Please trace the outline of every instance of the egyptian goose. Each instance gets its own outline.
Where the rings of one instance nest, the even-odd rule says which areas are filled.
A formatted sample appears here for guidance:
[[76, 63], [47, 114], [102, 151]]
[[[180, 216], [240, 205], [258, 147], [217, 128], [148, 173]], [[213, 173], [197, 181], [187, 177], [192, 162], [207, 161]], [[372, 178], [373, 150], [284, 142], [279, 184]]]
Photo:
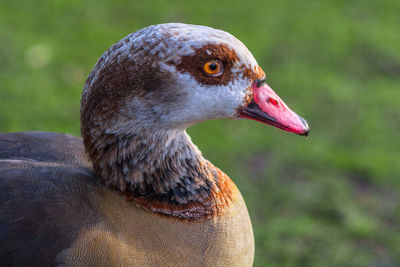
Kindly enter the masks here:
[[254, 254], [254, 243], [251, 223], [244, 200], [233, 182], [220, 170], [204, 158], [184, 130], [191, 125], [204, 120], [224, 118], [249, 118], [304, 136], [310, 131], [306, 121], [290, 110], [265, 82], [265, 75], [250, 52], [238, 39], [226, 32], [202, 26], [172, 23], [150, 26], [131, 34], [112, 46], [101, 56], [87, 80], [83, 91], [81, 105], [81, 133], [83, 139], [64, 134], [40, 132], [6, 133], [0, 135], [0, 257], [2, 265], [25, 266], [69, 265], [90, 266], [252, 266]]

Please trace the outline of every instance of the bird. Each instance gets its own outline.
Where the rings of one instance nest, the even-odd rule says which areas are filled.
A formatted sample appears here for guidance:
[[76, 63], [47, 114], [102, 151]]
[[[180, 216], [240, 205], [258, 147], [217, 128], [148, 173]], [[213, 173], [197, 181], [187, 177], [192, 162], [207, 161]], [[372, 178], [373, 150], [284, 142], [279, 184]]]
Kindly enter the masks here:
[[199, 122], [216, 119], [251, 119], [274, 126], [285, 131], [307, 136], [310, 128], [305, 120], [290, 109], [267, 84], [265, 74], [251, 53], [239, 39], [224, 31], [205, 26], [177, 23], [166, 23], [146, 27], [130, 34], [113, 45], [100, 57], [87, 79], [82, 92], [80, 113], [81, 137], [60, 133], [32, 132], [0, 133], [0, 258], [2, 266], [252, 266], [254, 258], [254, 236], [248, 211], [240, 191], [226, 174], [203, 157], [186, 132], [187, 128]]

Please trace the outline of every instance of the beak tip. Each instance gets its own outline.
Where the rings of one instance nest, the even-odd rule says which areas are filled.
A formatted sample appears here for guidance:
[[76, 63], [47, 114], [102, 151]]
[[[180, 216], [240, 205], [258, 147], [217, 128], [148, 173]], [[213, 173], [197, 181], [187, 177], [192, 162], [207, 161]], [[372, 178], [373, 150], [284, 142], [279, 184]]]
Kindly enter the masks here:
[[304, 132], [299, 134], [299, 135], [303, 136], [307, 138], [309, 134], [310, 130], [308, 127]]
[[304, 129], [302, 133], [299, 134], [306, 137], [308, 137], [310, 130], [310, 129], [306, 120], [303, 118], [299, 116], [299, 118], [302, 123], [304, 127]]

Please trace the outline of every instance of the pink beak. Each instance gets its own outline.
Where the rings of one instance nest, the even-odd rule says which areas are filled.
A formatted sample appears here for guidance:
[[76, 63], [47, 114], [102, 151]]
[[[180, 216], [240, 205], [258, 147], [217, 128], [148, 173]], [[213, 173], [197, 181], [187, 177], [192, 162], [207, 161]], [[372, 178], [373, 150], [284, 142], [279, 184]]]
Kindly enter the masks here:
[[247, 118], [269, 124], [286, 131], [302, 135], [307, 136], [310, 130], [306, 120], [301, 117], [291, 110], [270, 87], [266, 84], [264, 80], [254, 82], [253, 87], [253, 100], [244, 108], [240, 110], [240, 117]]

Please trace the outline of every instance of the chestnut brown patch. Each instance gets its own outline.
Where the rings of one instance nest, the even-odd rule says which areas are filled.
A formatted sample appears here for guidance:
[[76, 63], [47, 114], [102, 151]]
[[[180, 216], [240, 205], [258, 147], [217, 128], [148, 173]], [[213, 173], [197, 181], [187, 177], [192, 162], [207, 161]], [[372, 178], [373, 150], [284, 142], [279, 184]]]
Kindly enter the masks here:
[[257, 65], [258, 66], [254, 66], [252, 70], [252, 68], [247, 66], [242, 68], [243, 77], [253, 81], [258, 80], [264, 78], [265, 78], [265, 74], [261, 67]]
[[225, 210], [225, 209], [231, 205], [234, 194], [237, 193], [237, 189], [232, 180], [221, 171], [209, 162], [207, 162], [208, 168], [214, 172], [207, 178], [213, 181], [216, 184], [202, 193], [197, 193], [189, 198], [196, 199], [185, 203], [178, 203], [169, 199], [163, 199], [158, 196], [138, 196], [133, 193], [127, 194], [127, 200], [132, 201], [138, 206], [164, 216], [173, 217], [181, 220], [190, 221], [196, 221], [210, 219], [217, 215], [221, 215]]
[[[191, 74], [198, 82], [207, 85], [226, 85], [230, 82], [236, 78], [232, 75], [232, 68], [235, 63], [239, 61], [235, 51], [224, 44], [209, 44], [195, 50], [195, 55], [182, 56], [180, 63], [176, 65], [177, 70], [183, 73], [187, 72]], [[216, 60], [222, 63], [224, 71], [220, 76], [215, 77], [206, 75], [203, 70], [204, 64], [211, 60]], [[171, 64], [176, 64], [173, 62], [168, 62]]]
[[[256, 81], [265, 78], [265, 74], [263, 70], [258, 66], [254, 66], [253, 70], [249, 67], [244, 67], [242, 72], [243, 74], [243, 78], [246, 78], [252, 81]], [[243, 100], [243, 102], [241, 106], [237, 108], [236, 113], [236, 114], [240, 114], [241, 109], [246, 106], [252, 101], [253, 97], [253, 92], [252, 85], [247, 88], [246, 89], [246, 94]]]

